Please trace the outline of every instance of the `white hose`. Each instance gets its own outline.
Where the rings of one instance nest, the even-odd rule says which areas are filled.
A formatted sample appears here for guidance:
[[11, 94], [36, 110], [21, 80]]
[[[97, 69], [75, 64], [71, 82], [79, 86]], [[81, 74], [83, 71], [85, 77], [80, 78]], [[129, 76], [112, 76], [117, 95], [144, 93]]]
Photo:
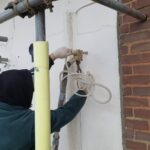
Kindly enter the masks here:
[[[70, 77], [72, 82], [75, 81], [77, 82], [77, 89], [75, 90], [71, 89], [74, 94], [82, 97], [87, 97], [92, 96], [97, 103], [104, 104], [108, 103], [111, 100], [112, 96], [111, 91], [105, 86], [101, 84], [97, 83], [96, 84], [94, 78], [92, 74], [88, 72], [86, 74], [84, 73], [71, 73], [69, 70], [69, 68], [66, 62], [66, 66], [67, 70], [61, 72], [59, 77], [60, 79], [60, 84], [61, 84], [63, 80]], [[93, 93], [94, 93], [96, 87], [98, 87], [102, 88], [106, 90], [108, 94], [108, 96], [107, 100], [103, 101], [101, 101], [95, 98]], [[86, 88], [87, 94], [85, 95], [79, 94], [75, 91], [81, 90], [85, 90]], [[67, 73], [67, 75], [63, 77], [63, 73]]]
[[106, 104], [111, 101], [112, 95], [112, 94], [109, 88], [101, 84], [97, 83], [95, 83], [94, 86], [97, 87], [95, 86], [100, 87], [104, 89], [108, 92], [108, 99], [104, 101], [99, 101], [101, 100], [96, 99], [94, 95], [92, 95], [94, 99], [97, 103], [104, 104]]

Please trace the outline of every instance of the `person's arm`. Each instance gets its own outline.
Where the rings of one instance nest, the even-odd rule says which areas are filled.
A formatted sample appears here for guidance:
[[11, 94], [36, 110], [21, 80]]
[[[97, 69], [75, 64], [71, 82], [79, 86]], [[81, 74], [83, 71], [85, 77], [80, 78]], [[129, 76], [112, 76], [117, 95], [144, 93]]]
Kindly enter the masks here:
[[59, 58], [59, 59], [68, 58], [66, 57], [72, 54], [72, 50], [66, 47], [61, 47], [52, 52], [49, 56], [49, 68], [51, 68], [51, 67], [54, 63], [55, 60]]
[[[72, 50], [66, 47], [61, 47], [52, 52], [49, 56], [49, 68], [50, 70], [53, 64], [54, 66], [54, 61], [59, 58], [61, 59], [65, 58], [70, 55], [72, 54]], [[33, 50], [33, 43], [31, 43], [29, 47], [29, 54], [31, 55], [32, 63], [34, 61]], [[34, 73], [34, 68], [33, 68], [29, 71], [33, 74], [34, 74], [33, 71]]]
[[[74, 119], [74, 118], [79, 112], [85, 103], [86, 99], [86, 97], [81, 97], [74, 94], [70, 99], [64, 106], [59, 108], [55, 110], [51, 110], [51, 132], [59, 131], [60, 127], [61, 128], [72, 120]], [[83, 95], [86, 94], [85, 92], [80, 90], [79, 92], [78, 90], [78, 93]]]

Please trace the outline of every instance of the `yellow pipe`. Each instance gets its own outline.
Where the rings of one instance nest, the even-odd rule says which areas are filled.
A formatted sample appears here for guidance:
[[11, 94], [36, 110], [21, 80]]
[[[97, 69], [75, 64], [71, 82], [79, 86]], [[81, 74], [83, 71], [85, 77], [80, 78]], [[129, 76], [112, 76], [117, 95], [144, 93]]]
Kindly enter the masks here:
[[35, 72], [34, 76], [35, 94], [35, 149], [38, 150], [50, 150], [50, 97], [49, 90], [50, 92], [49, 85], [49, 74], [48, 55], [48, 43], [43, 41], [39, 41], [34, 43], [34, 60]]

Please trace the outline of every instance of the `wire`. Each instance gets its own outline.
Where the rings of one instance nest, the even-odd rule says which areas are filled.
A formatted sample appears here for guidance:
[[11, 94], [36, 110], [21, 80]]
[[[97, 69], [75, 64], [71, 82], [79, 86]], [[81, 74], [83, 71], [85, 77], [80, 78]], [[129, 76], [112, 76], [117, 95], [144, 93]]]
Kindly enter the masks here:
[[91, 3], [85, 5], [81, 7], [77, 10], [75, 12], [76, 14], [83, 9], [92, 5], [96, 3], [95, 2], [91, 2]]
[[[76, 86], [75, 88], [77, 89], [71, 89], [71, 90], [74, 94], [79, 96], [82, 97], [88, 97], [92, 96], [96, 102], [101, 104], [105, 104], [109, 102], [110, 102], [111, 98], [112, 98], [112, 94], [109, 88], [99, 83], [95, 83], [95, 81], [94, 77], [90, 72], [84, 73], [71, 72], [67, 64], [66, 62], [66, 66], [67, 70], [61, 72], [59, 77], [60, 83], [61, 84], [63, 83], [61, 82], [67, 78], [70, 78], [73, 84], [74, 81]], [[94, 93], [96, 87], [99, 88], [103, 88], [108, 94], [108, 98], [104, 101], [98, 100], [100, 99], [95, 98]], [[87, 92], [87, 94], [86, 95], [78, 94], [79, 93], [75, 92], [79, 90], [86, 90]], [[67, 73], [67, 75], [65, 76], [61, 76], [65, 73]]]

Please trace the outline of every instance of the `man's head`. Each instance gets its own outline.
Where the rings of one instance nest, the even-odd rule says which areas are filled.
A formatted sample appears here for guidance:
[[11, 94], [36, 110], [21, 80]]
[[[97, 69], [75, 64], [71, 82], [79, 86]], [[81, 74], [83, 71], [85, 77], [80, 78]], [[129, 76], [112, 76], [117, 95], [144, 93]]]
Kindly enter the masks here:
[[4, 102], [10, 105], [19, 106], [23, 106], [25, 108], [29, 108], [31, 106], [33, 94], [34, 88], [32, 78], [32, 76], [29, 70], [8, 70], [10, 71], [6, 71], [0, 74], [0, 102]]

